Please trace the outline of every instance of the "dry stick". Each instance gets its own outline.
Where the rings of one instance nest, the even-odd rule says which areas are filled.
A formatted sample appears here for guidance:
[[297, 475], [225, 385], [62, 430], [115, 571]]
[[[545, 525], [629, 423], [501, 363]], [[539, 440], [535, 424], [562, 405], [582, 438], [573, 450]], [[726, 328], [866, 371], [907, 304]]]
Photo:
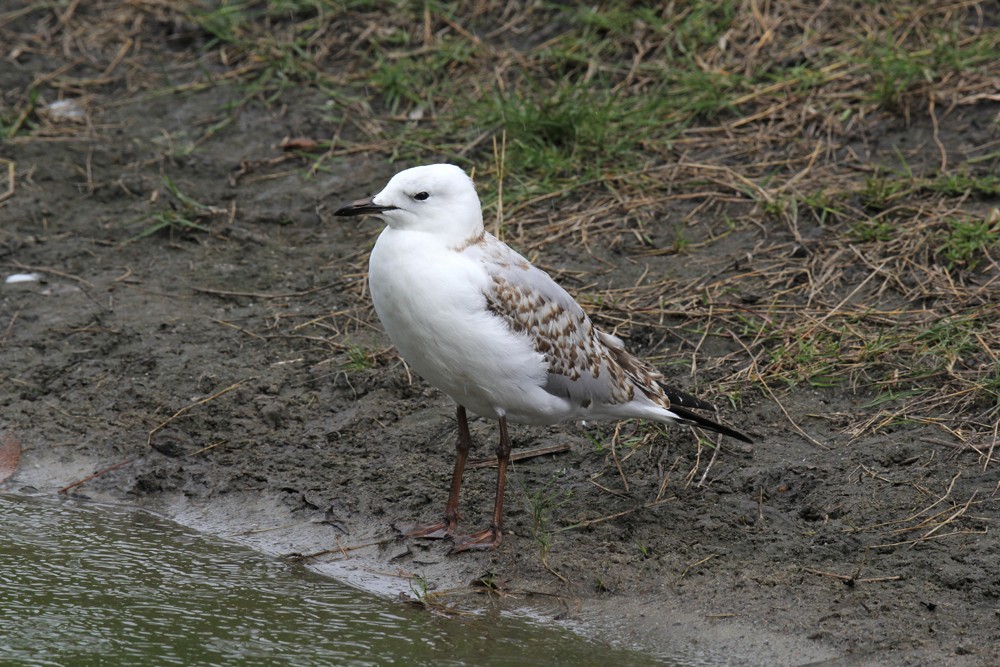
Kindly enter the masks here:
[[2, 337], [0, 337], [0, 347], [6, 347], [13, 331], [14, 326], [18, 319], [22, 308], [18, 308], [13, 314], [6, 328]]
[[20, 459], [22, 449], [20, 441], [13, 432], [7, 432], [0, 435], [0, 482], [2, 482], [17, 471]]
[[805, 339], [813, 334], [816, 328], [822, 324], [828, 319], [834, 315], [839, 313], [841, 308], [865, 285], [876, 275], [880, 273], [883, 267], [890, 261], [886, 260], [876, 268], [843, 299], [832, 309], [822, 317], [808, 330], [799, 337]]
[[[514, 462], [540, 456], [565, 452], [571, 450], [571, 445], [567, 443], [541, 447], [511, 453], [510, 461]], [[479, 468], [496, 467], [498, 464], [496, 457], [489, 457], [487, 458], [475, 459], [469, 462], [466, 467], [468, 469]]]
[[0, 161], [8, 163], [8, 187], [6, 192], [0, 194], [0, 203], [12, 197], [15, 191], [15, 162], [11, 160], [0, 158]]
[[712, 455], [701, 477], [696, 485], [696, 488], [701, 488], [705, 481], [705, 480], [715, 461], [718, 453], [721, 448], [721, 436], [719, 436], [718, 440], [715, 444]]
[[692, 358], [690, 377], [695, 378], [697, 366], [697, 356], [711, 328], [713, 320], [715, 303], [709, 303], [708, 312], [704, 320], [704, 329], [703, 333], [691, 355], [691, 360]]
[[611, 451], [612, 457], [623, 484], [626, 493], [629, 493], [629, 487], [627, 479], [617, 455], [617, 450], [616, 443], [618, 442], [621, 428], [623, 422], [617, 422], [611, 443]]
[[560, 580], [565, 584], [569, 584], [569, 580], [559, 573], [554, 569], [550, 566], [547, 560], [547, 553], [543, 552], [540, 559], [543, 565], [548, 572], [556, 577]]
[[199, 449], [186, 456], [192, 457], [214, 448], [220, 445], [224, 444], [228, 441], [223, 440], [206, 446]]
[[693, 568], [705, 563], [717, 557], [719, 554], [712, 554], [708, 556], [688, 565], [677, 578], [677, 581], [685, 577], [688, 572]]
[[381, 546], [389, 543], [395, 541], [396, 537], [389, 537], [371, 542], [345, 546], [341, 545], [337, 539], [338, 549], [328, 549], [306, 554], [291, 554], [285, 557], [297, 562], [330, 554], [340, 554], [346, 557], [346, 552], [357, 550], [374, 546]]
[[501, 238], [502, 226], [504, 221], [503, 200], [503, 186], [505, 171], [506, 131], [504, 130], [501, 136], [501, 144], [498, 146], [495, 134], [492, 139], [494, 157], [494, 161], [497, 167], [497, 195], [498, 199], [496, 217], [496, 226], [493, 233], [498, 239]]
[[108, 66], [102, 73], [101, 77], [109, 77], [114, 70], [119, 66], [126, 56], [128, 52], [134, 46], [134, 39], [130, 37], [127, 37], [114, 58]]
[[72, 0], [66, 10], [60, 14], [57, 12], [59, 28], [64, 29], [75, 13], [80, 3], [80, 0]]
[[[965, 513], [972, 503], [978, 492], [977, 488], [972, 494], [965, 504], [953, 513], [945, 520], [932, 528], [921, 536], [917, 541], [921, 541], [929, 538], [942, 527], [949, 524]], [[914, 542], [914, 547], [916, 543]]]
[[924, 518], [918, 525], [903, 527], [890, 531], [891, 534], [896, 534], [911, 533], [914, 531], [928, 528], [930, 526], [939, 526], [948, 523], [951, 519], [940, 519], [951, 510], [951, 508], [940, 511], [933, 515]]
[[130, 459], [114, 464], [106, 468], [100, 470], [84, 478], [70, 484], [58, 490], [58, 493], [62, 494], [77, 486], [110, 472], [125, 466], [139, 459], [138, 457]]
[[571, 525], [558, 528], [551, 532], [557, 533], [575, 529], [582, 528], [618, 518], [641, 510], [653, 508], [665, 501], [653, 501], [636, 507], [613, 514], [593, 519], [585, 520]]
[[[710, 171], [719, 171], [725, 173], [751, 190], [757, 193], [759, 197], [768, 203], [773, 203], [773, 197], [769, 192], [741, 174], [731, 168], [726, 166], [687, 162], [680, 162], [677, 166]], [[738, 191], [740, 189], [733, 187], [732, 183], [724, 182], [722, 184]]]
[[21, 270], [41, 272], [59, 276], [68, 279], [78, 282], [90, 288], [95, 289], [94, 285], [88, 281], [77, 276], [63, 272], [47, 267], [28, 265], [26, 265], [16, 261], [11, 263]]
[[97, 186], [94, 182], [94, 148], [92, 147], [87, 150], [87, 158], [84, 162], [84, 173], [87, 178], [87, 196], [93, 195], [97, 188]]
[[631, 496], [613, 490], [596, 482], [596, 477], [592, 477], [587, 479], [588, 481], [603, 491], [612, 495], [623, 498], [627, 499]]
[[256, 379], [256, 377], [251, 377], [233, 384], [226, 388], [208, 397], [199, 400], [186, 406], [181, 408], [165, 421], [149, 431], [147, 439], [147, 447], [151, 446], [151, 442], [154, 435], [161, 430], [168, 424], [188, 411], [193, 408], [211, 401], [235, 389], [252, 380]]
[[783, 192], [803, 178], [810, 172], [822, 151], [823, 145], [823, 141], [817, 141], [816, 147], [810, 157], [806, 166], [780, 187], [776, 190], [779, 192]]
[[1000, 431], [1000, 421], [995, 423], [993, 431], [993, 437], [989, 448], [986, 454], [986, 458], [983, 464], [983, 470], [986, 471], [990, 462], [992, 459], [994, 450], [996, 446], [998, 438], [998, 431]]
[[234, 296], [267, 299], [275, 299], [301, 297], [340, 286], [342, 284], [339, 280], [338, 282], [333, 283], [298, 292], [272, 293], [233, 291], [222, 290], [192, 286], [191, 289], [197, 292], [221, 296]]
[[344, 559], [349, 559], [349, 555], [341, 542], [339, 535], [335, 535], [334, 538], [336, 545]]
[[844, 575], [832, 572], [815, 569], [807, 567], [802, 567], [806, 571], [818, 575], [831, 577], [845, 582], [864, 583], [873, 583], [891, 581], [896, 581], [902, 579], [902, 575], [887, 576], [883, 577], [857, 578], [852, 575]]
[[904, 545], [910, 548], [915, 547], [920, 542], [957, 536], [966, 535], [985, 535], [989, 531], [985, 528], [981, 530], [955, 530], [949, 533], [936, 534], [929, 537], [923, 537], [891, 543], [886, 543], [870, 546], [865, 548], [872, 549], [896, 548]]
[[939, 173], [944, 174], [946, 170], [947, 162], [947, 153], [945, 147], [942, 142], [939, 135], [939, 129], [937, 116], [935, 112], [935, 96], [932, 92], [928, 97], [928, 111], [932, 125], [932, 134], [933, 140], [939, 151], [941, 156], [941, 160], [939, 168]]
[[[754, 370], [757, 379], [764, 388], [766, 392], [779, 408], [793, 428], [807, 440], [825, 450], [831, 450], [832, 448], [818, 441], [803, 430], [792, 418], [781, 402], [777, 398], [759, 371]], [[743, 347], [752, 360], [753, 356], [750, 351], [734, 333], [730, 332], [734, 340]]]
[[692, 482], [697, 471], [700, 467], [703, 448], [700, 438], [697, 443], [696, 452], [696, 456], [694, 464], [690, 471], [685, 475], [684, 482], [684, 488], [688, 488]]
[[[912, 521], [925, 514], [949, 497], [957, 480], [962, 475], [960, 470], [952, 478], [944, 494], [938, 498], [930, 505], [905, 518], [871, 524], [857, 528], [855, 532], [860, 532], [872, 530], [896, 524], [904, 523]], [[890, 484], [895, 484], [895, 482], [883, 476], [878, 475], [863, 465], [861, 467], [874, 478], [879, 479]], [[910, 528], [905, 528], [900, 530], [907, 531], [919, 528], [919, 527], [928, 520], [926, 519]]]
[[661, 481], [654, 502], [660, 502], [669, 484], [669, 476], [676, 468], [680, 459], [678, 457], [669, 470], [665, 473], [661, 473]]
[[764, 513], [764, 489], [761, 485], [758, 490], [758, 498], [757, 502], [758, 516], [758, 522], [756, 526], [763, 527], [765, 518]]
[[210, 317], [209, 320], [216, 323], [233, 329], [241, 333], [248, 335], [252, 338], [261, 339], [265, 338], [249, 330], [229, 322]]

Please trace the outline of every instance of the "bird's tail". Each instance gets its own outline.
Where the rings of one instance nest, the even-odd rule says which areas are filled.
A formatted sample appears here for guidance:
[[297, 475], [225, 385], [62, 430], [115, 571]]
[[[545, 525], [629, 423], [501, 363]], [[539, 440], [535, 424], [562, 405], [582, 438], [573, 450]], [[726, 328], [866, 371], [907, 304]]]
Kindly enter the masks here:
[[748, 443], [754, 443], [751, 439], [745, 435], [729, 427], [717, 423], [691, 411], [674, 404], [669, 407], [669, 412], [676, 416], [676, 421], [685, 424], [705, 428], [742, 441]]

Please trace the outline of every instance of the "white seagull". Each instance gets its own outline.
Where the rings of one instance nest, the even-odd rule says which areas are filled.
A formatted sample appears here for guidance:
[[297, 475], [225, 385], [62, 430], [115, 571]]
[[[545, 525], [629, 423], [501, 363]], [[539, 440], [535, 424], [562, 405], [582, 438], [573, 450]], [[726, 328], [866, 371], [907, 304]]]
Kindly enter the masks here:
[[[447, 504], [441, 521], [407, 531], [408, 536], [456, 538], [454, 551], [497, 547], [501, 544], [504, 489], [511, 448], [506, 421], [542, 425], [574, 420], [639, 418], [699, 426], [751, 443], [747, 436], [692, 412], [689, 408], [713, 410], [711, 404], [666, 386], [662, 373], [627, 352], [621, 339], [597, 329], [580, 305], [552, 278], [484, 229], [481, 206], [472, 180], [457, 165], [438, 164], [407, 169], [394, 176], [379, 194], [339, 207], [335, 216], [377, 215], [386, 225], [370, 254], [369, 285], [376, 313], [403, 358], [419, 375], [456, 401], [458, 426], [457, 455]], [[488, 529], [456, 539], [460, 485], [471, 441], [465, 411], [499, 420], [498, 473], [494, 514]]]

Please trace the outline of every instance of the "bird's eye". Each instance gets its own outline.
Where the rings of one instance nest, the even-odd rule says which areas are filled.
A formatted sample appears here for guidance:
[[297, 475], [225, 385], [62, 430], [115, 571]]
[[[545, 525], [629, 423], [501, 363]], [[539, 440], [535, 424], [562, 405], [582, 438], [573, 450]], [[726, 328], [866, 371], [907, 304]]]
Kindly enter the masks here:
[[417, 193], [413, 195], [413, 199], [421, 201], [428, 199], [429, 193], [425, 191]]

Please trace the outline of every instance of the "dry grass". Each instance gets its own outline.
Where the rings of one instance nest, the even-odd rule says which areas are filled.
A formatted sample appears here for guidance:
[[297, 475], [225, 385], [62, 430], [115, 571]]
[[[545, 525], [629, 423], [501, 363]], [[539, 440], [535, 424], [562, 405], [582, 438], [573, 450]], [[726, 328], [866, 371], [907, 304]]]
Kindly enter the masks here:
[[[17, 2], [0, 13], [0, 37], [7, 62], [48, 58], [54, 66], [24, 87], [6, 90], [0, 102], [0, 132], [8, 142], [95, 141], [114, 129], [101, 124], [99, 110], [155, 97], [233, 85], [242, 92], [239, 104], [204, 123], [185, 151], [195, 152], [250, 105], [273, 107], [293, 87], [313, 88], [330, 102], [317, 111], [329, 134], [292, 140], [281, 157], [245, 166], [233, 179], [291, 164], [313, 175], [358, 153], [376, 153], [407, 163], [447, 159], [476, 169], [490, 219], [506, 239], [534, 257], [562, 244], [612, 270], [617, 263], [667, 261], [625, 286], [565, 270], [558, 273], [605, 326], [661, 343], [679, 329], [697, 344], [669, 362], [690, 362], [736, 404], [750, 390], [781, 401], [793, 387], [833, 387], [860, 393], [867, 402], [859, 411], [823, 415], [853, 437], [909, 421], [935, 425], [992, 460], [1000, 401], [1000, 235], [999, 32], [996, 4], [986, 2], [854, 3], [769, 2], [669, 3], [652, 10], [625, 3], [569, 10], [522, 2], [396, 4], [292, 1], [212, 3], [145, 0], [86, 2]], [[302, 321], [272, 321], [261, 335], [314, 335], [343, 355], [354, 349], [344, 334], [367, 325], [369, 314], [360, 306]], [[55, 100], [73, 100], [83, 115], [69, 122], [50, 113]], [[172, 47], [150, 57], [154, 32]], [[688, 255], [699, 263], [665, 277], [663, 267], [686, 265]], [[31, 176], [12, 167], [9, 189]], [[167, 75], [148, 67], [163, 62]]]

